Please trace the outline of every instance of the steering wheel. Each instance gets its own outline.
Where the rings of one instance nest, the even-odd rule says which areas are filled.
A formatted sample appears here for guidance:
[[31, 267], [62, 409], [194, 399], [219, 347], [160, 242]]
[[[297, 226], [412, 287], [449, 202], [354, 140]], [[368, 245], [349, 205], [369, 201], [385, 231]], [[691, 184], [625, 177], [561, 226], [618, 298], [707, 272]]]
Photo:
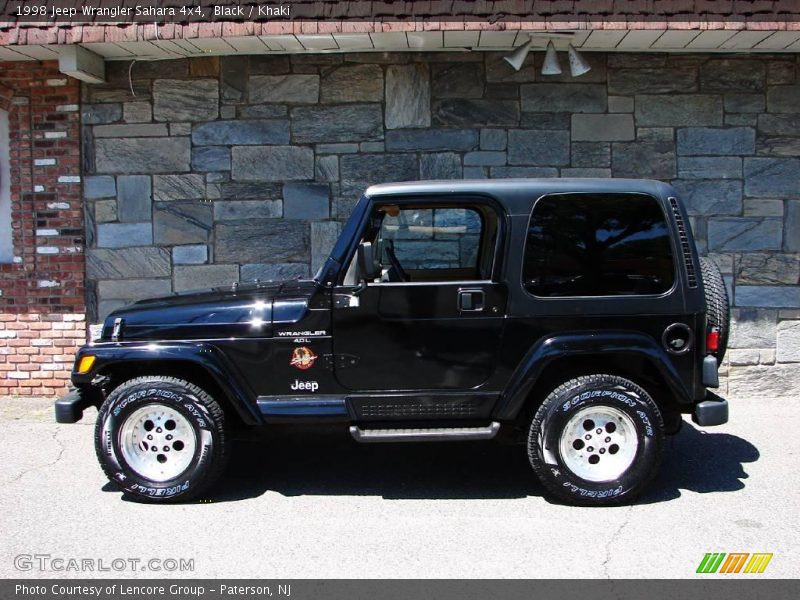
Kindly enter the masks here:
[[396, 256], [392, 240], [388, 240], [385, 251], [391, 265], [402, 282], [407, 282], [411, 280], [401, 265]]

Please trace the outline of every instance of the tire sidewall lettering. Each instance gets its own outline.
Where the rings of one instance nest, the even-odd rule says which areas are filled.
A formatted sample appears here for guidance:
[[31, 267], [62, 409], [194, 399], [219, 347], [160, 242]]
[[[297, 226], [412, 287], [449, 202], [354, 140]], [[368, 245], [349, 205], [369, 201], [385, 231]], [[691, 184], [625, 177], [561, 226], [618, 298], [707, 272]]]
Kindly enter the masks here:
[[606, 489], [590, 490], [569, 482], [564, 482], [563, 487], [567, 489], [572, 493], [587, 498], [604, 498], [618, 496], [623, 492], [623, 486], [618, 486]]
[[168, 497], [183, 493], [189, 490], [190, 486], [190, 481], [186, 479], [183, 483], [165, 488], [159, 488], [143, 485], [139, 483], [134, 483], [129, 486], [129, 490], [134, 493], [141, 494], [151, 497], [160, 497], [158, 496]]
[[591, 399], [608, 399], [620, 401], [630, 407], [634, 407], [638, 404], [629, 395], [613, 390], [591, 390], [576, 395], [569, 401], [562, 404], [562, 412], [567, 412], [578, 404]]

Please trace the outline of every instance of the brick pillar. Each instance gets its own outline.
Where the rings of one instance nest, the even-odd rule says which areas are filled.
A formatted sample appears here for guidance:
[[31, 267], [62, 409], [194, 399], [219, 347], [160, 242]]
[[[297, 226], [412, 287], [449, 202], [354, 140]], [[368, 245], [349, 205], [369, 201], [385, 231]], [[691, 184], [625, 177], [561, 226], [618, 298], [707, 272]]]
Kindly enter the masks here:
[[59, 73], [56, 62], [26, 63], [0, 63], [0, 106], [9, 112], [11, 211], [14, 262], [0, 265], [0, 394], [56, 396], [66, 391], [75, 350], [85, 341], [84, 260], [84, 235], [81, 199], [79, 114], [80, 92], [79, 82]]

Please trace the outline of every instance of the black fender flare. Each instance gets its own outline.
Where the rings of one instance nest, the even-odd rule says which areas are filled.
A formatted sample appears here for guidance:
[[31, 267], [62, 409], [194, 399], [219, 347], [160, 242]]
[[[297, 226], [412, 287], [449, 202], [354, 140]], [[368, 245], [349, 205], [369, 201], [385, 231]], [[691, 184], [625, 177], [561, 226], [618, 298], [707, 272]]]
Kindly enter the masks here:
[[204, 342], [175, 342], [169, 341], [156, 343], [139, 342], [119, 343], [98, 343], [82, 347], [76, 355], [75, 369], [84, 356], [91, 355], [97, 357], [89, 373], [80, 374], [73, 370], [72, 375], [72, 383], [79, 388], [92, 387], [92, 380], [110, 367], [122, 364], [134, 364], [144, 362], [163, 362], [178, 361], [192, 364], [202, 369], [210, 376], [223, 392], [236, 412], [247, 425], [261, 424], [262, 420], [255, 401], [255, 395], [237, 374], [237, 369], [221, 351], [212, 345]]
[[678, 402], [688, 404], [692, 402], [691, 396], [678, 374], [665, 350], [652, 338], [643, 334], [627, 331], [592, 331], [560, 334], [539, 339], [527, 352], [512, 375], [506, 388], [494, 411], [494, 417], [503, 420], [512, 420], [517, 417], [538, 379], [552, 361], [567, 356], [584, 356], [602, 354], [632, 355], [643, 357], [656, 367]]

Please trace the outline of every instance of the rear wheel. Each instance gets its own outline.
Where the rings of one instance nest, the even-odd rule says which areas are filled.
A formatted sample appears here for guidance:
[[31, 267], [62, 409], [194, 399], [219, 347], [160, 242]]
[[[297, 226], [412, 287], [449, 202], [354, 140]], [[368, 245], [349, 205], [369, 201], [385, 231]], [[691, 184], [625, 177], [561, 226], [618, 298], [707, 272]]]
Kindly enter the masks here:
[[707, 308], [707, 316], [708, 326], [719, 329], [719, 342], [716, 354], [719, 363], [722, 363], [727, 347], [730, 325], [730, 313], [727, 289], [718, 266], [709, 257], [699, 257]]
[[101, 466], [108, 478], [136, 500], [151, 502], [169, 502], [195, 498], [213, 484], [224, 466], [227, 450], [224, 416], [220, 405], [201, 388], [178, 378], [147, 376], [133, 379], [121, 385], [113, 391], [100, 409], [95, 432], [96, 453]]
[[661, 460], [664, 429], [662, 417], [655, 403], [645, 390], [629, 380], [615, 375], [595, 374], [571, 379], [551, 392], [538, 409], [531, 424], [528, 440], [528, 455], [533, 468], [542, 483], [554, 496], [571, 504], [606, 505], [627, 502], [641, 492], [655, 475]]

